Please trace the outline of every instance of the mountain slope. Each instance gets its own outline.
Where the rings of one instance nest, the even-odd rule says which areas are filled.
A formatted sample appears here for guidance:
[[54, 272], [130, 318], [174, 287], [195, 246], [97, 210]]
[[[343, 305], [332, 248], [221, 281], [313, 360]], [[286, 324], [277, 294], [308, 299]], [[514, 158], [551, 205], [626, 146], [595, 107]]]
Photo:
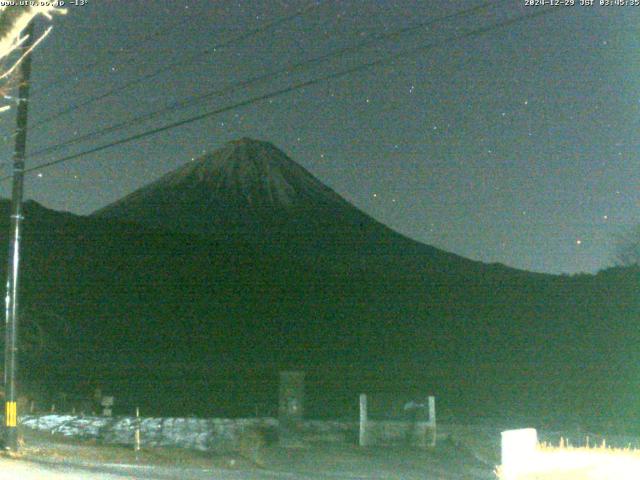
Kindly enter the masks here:
[[[254, 401], [273, 405], [278, 368], [301, 368], [309, 373], [309, 411], [334, 416], [361, 392], [434, 392], [451, 411], [553, 411], [591, 415], [596, 405], [616, 414], [635, 405], [634, 368], [638, 354], [640, 309], [638, 270], [621, 268], [593, 276], [568, 277], [536, 274], [471, 261], [407, 239], [364, 215], [288, 160], [272, 161], [274, 147], [245, 140], [191, 164], [90, 217], [61, 214], [29, 202], [25, 214], [22, 297], [25, 324], [38, 322], [56, 345], [56, 351], [24, 357], [24, 374], [54, 390], [88, 391], [98, 383], [116, 395], [122, 407], [140, 405], [149, 413], [179, 415], [248, 414]], [[6, 244], [8, 228], [8, 202], [0, 202], [0, 231]], [[0, 268], [5, 269], [7, 249], [0, 247]], [[222, 220], [210, 218], [223, 209]]]
[[392, 251], [396, 254], [411, 254], [416, 251], [438, 257], [441, 262], [468, 263], [466, 259], [408, 239], [381, 224], [353, 206], [270, 143], [245, 138], [227, 143], [223, 148], [185, 165], [93, 214], [94, 218], [109, 218], [177, 232], [189, 233], [265, 246], [268, 250], [296, 248], [324, 252], [337, 249], [347, 254], [364, 251], [381, 255]]

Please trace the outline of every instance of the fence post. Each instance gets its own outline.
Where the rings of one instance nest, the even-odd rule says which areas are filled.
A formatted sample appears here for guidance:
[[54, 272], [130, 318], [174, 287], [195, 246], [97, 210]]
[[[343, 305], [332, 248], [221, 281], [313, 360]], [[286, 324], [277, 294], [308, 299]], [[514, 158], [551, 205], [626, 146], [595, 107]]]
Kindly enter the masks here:
[[429, 419], [429, 423], [432, 433], [430, 445], [432, 447], [436, 447], [436, 415], [435, 396], [429, 396], [428, 399]]
[[135, 425], [136, 425], [135, 429], [134, 444], [134, 450], [136, 453], [140, 451], [140, 445], [141, 441], [140, 434], [140, 418], [139, 407], [136, 407], [136, 418]]
[[360, 447], [367, 446], [368, 441], [367, 434], [367, 425], [368, 421], [367, 414], [367, 394], [360, 394], [359, 401], [360, 414], [359, 425], [359, 443]]

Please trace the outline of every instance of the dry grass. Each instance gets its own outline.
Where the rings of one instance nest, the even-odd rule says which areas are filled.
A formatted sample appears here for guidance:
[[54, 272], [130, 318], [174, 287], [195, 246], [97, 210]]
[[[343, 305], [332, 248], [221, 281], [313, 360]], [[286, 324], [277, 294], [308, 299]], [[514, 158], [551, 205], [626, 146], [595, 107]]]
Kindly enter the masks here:
[[580, 447], [574, 447], [561, 438], [560, 445], [556, 446], [544, 443], [539, 445], [530, 466], [522, 466], [522, 472], [508, 476], [500, 467], [495, 471], [498, 478], [506, 480], [630, 480], [640, 480], [640, 450], [629, 448], [611, 448], [603, 441], [601, 445], [590, 446]]

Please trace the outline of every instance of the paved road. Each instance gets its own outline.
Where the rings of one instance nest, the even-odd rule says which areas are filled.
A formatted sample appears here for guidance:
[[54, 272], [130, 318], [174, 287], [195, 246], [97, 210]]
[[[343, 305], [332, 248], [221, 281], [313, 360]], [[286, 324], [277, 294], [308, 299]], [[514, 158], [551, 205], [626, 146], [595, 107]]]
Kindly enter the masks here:
[[[187, 469], [151, 466], [123, 465], [108, 464], [88, 467], [49, 463], [31, 462], [22, 460], [0, 459], [0, 480], [121, 480], [125, 479], [156, 480], [294, 480], [361, 480], [370, 479], [377, 480], [390, 479], [419, 478], [410, 475], [383, 473], [373, 471], [367, 474], [325, 473], [311, 471], [285, 472], [263, 470], [245, 471], [238, 471], [219, 469]], [[486, 472], [480, 472], [480, 477], [473, 474], [447, 471], [441, 465], [428, 472], [423, 472], [420, 478], [424, 480], [452, 480], [487, 479]]]
[[[124, 479], [161, 480], [368, 480], [494, 480], [493, 467], [479, 460], [465, 449], [450, 441], [442, 441], [436, 449], [421, 450], [387, 447], [374, 447], [363, 449], [354, 446], [326, 444], [305, 448], [265, 448], [261, 455], [263, 464], [268, 465], [267, 469], [254, 467], [251, 463], [234, 455], [216, 458], [216, 462], [185, 462], [183, 457], [178, 456], [173, 463], [138, 464], [122, 458], [121, 463], [102, 463], [88, 459], [100, 452], [98, 447], [87, 447], [87, 452], [77, 445], [57, 444], [50, 451], [40, 445], [41, 449], [25, 450], [20, 461], [0, 456], [0, 480], [31, 480], [35, 479], [68, 480], [120, 480]], [[109, 458], [121, 458], [116, 454]], [[162, 461], [170, 461], [169, 456]]]
[[289, 474], [276, 474], [265, 472], [241, 472], [223, 470], [201, 469], [187, 469], [160, 467], [150, 467], [131, 465], [105, 465], [88, 467], [49, 463], [38, 463], [20, 460], [0, 459], [0, 480], [120, 480], [127, 479], [170, 480], [207, 480], [218, 479], [223, 480], [270, 479], [290, 479], [295, 477]]

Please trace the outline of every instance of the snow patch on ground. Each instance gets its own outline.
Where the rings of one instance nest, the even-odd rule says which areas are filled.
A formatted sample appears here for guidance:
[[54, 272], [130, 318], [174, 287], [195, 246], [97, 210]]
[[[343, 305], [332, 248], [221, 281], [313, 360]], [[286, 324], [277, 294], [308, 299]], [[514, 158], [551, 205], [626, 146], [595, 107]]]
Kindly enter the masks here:
[[21, 416], [21, 425], [36, 430], [84, 439], [96, 439], [110, 444], [133, 445], [136, 428], [139, 424], [142, 445], [157, 447], [179, 447], [205, 451], [225, 451], [237, 448], [243, 433], [250, 431], [276, 429], [278, 425], [277, 420], [272, 418], [210, 419], [186, 418], [143, 418], [138, 420], [134, 417], [106, 417], [59, 415], [46, 415], [42, 416]]

